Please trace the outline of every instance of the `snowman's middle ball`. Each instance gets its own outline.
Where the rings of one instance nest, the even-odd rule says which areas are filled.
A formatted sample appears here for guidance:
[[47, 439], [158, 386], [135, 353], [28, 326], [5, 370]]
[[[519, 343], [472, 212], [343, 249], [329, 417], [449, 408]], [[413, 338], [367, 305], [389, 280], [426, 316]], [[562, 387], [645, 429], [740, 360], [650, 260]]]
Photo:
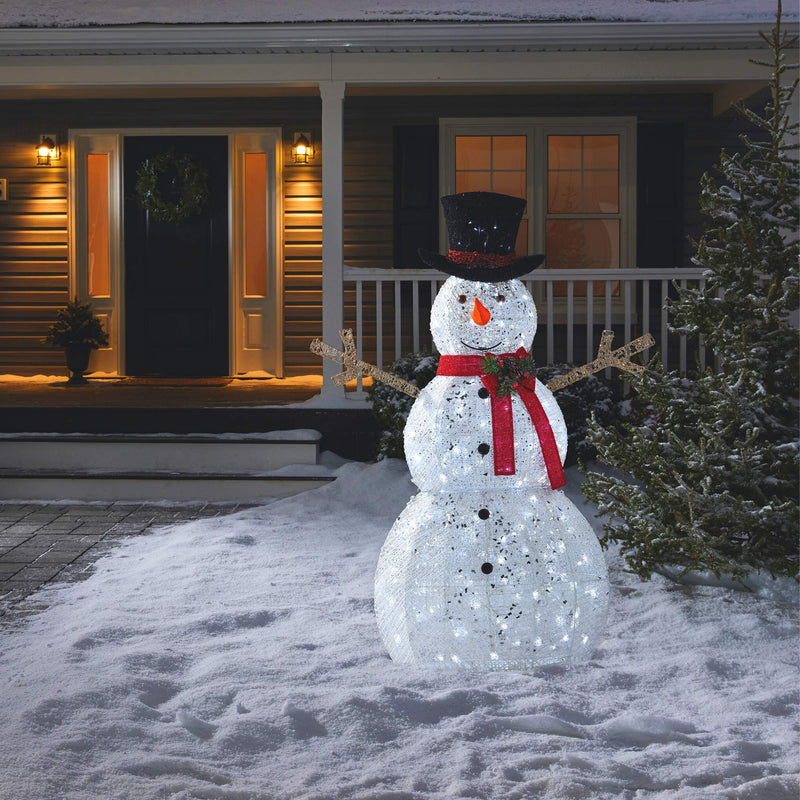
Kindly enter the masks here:
[[[434, 342], [439, 352], [454, 355], [479, 355], [489, 352], [498, 354], [516, 351], [519, 347], [530, 348], [537, 328], [537, 313], [533, 299], [521, 281], [516, 279], [494, 283], [472, 281], [452, 276], [445, 281], [432, 304], [430, 328]], [[476, 322], [473, 316], [476, 300], [491, 315], [483, 325]]]

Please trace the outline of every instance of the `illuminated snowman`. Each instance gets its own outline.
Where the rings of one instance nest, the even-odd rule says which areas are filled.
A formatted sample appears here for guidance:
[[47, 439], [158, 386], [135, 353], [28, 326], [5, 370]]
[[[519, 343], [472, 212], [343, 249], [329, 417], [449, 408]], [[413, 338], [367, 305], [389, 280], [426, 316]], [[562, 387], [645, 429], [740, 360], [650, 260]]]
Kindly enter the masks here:
[[597, 539], [586, 519], [561, 491], [568, 436], [563, 416], [551, 392], [525, 368], [538, 321], [533, 298], [517, 278], [541, 264], [542, 256], [515, 257], [513, 247], [525, 201], [492, 193], [466, 193], [442, 198], [449, 237], [448, 257], [420, 251], [425, 262], [450, 274], [431, 307], [431, 333], [441, 356], [437, 376], [423, 389], [412, 407], [405, 430], [405, 451], [412, 478], [420, 489], [395, 522], [381, 551], [375, 579], [375, 608], [380, 632], [391, 657], [400, 663], [462, 669], [527, 669], [542, 664], [579, 661], [588, 658], [604, 627], [608, 593], [607, 569]]

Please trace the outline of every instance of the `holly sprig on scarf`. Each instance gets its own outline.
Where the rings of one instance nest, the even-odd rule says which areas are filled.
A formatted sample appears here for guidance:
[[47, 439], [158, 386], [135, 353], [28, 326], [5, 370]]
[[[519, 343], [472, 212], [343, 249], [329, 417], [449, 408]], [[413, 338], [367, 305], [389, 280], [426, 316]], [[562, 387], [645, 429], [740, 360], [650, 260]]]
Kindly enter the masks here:
[[507, 355], [500, 357], [493, 354], [486, 354], [481, 363], [484, 374], [495, 376], [498, 381], [497, 396], [502, 397], [519, 390], [519, 381], [535, 376], [535, 361], [529, 354], [523, 356]]

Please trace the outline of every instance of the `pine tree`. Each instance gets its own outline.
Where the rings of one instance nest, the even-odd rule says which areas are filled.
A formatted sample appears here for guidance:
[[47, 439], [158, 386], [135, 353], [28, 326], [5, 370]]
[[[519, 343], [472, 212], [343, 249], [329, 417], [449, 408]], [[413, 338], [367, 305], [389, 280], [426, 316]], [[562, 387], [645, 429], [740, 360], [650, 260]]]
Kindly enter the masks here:
[[761, 113], [738, 105], [737, 110], [750, 124], [751, 132], [740, 137], [745, 149], [740, 154], [721, 153], [717, 169], [722, 177], [702, 176], [700, 209], [711, 220], [696, 247], [693, 262], [704, 269], [705, 286], [680, 290], [671, 305], [675, 333], [700, 338], [714, 356], [715, 365], [685, 377], [660, 370], [655, 359], [633, 384], [638, 393], [639, 418], [618, 431], [593, 424], [588, 435], [602, 462], [633, 479], [629, 482], [609, 474], [588, 473], [584, 493], [609, 515], [601, 543], [619, 542], [630, 569], [644, 578], [659, 570], [706, 570], [741, 578], [752, 568], [797, 577], [798, 481], [800, 466], [798, 438], [798, 332], [793, 324], [798, 308], [798, 162], [795, 156], [797, 125], [789, 120], [790, 101], [798, 81], [783, 86], [787, 54], [798, 39], [781, 33], [779, 2], [777, 23], [769, 35], [761, 34], [773, 56], [771, 66], [770, 97]]

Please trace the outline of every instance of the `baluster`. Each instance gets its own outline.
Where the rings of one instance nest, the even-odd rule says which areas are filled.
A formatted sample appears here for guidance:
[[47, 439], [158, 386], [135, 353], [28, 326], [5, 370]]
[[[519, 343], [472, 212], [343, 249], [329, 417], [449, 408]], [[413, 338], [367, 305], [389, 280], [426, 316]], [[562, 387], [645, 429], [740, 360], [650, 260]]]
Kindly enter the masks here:
[[[706, 356], [705, 339], [704, 334], [700, 333], [698, 341], [699, 359], [699, 364], [701, 372], [704, 372], [706, 367]], [[705, 291], [706, 283], [705, 279], [701, 278], [699, 284], [699, 289], [701, 293]]]
[[661, 337], [662, 359], [662, 364], [665, 370], [668, 369], [668, 343], [667, 339], [668, 333], [667, 324], [668, 326], [667, 310], [668, 280], [661, 280]]
[[[605, 330], [613, 330], [612, 321], [611, 304], [612, 282], [611, 280], [605, 280]], [[604, 372], [606, 379], [610, 379], [612, 375], [612, 370], [609, 366]]]
[[[649, 333], [650, 318], [649, 299], [649, 280], [646, 279], [642, 281], [642, 333]], [[642, 361], [645, 362], [649, 359], [649, 348], [642, 353]]]
[[[679, 344], [679, 368], [681, 375], [686, 375], [687, 359], [687, 338], [685, 334], [681, 334]], [[686, 290], [687, 286], [687, 281], [683, 279], [679, 281], [682, 290]]]
[[401, 282], [399, 278], [395, 278], [394, 285], [395, 323], [395, 360], [399, 360], [401, 357], [402, 339], [401, 320]]
[[[430, 282], [431, 300], [430, 305], [432, 308], [433, 302], [438, 292], [438, 282], [435, 280], [431, 280]], [[430, 342], [428, 349], [431, 353], [435, 349], [431, 339], [427, 339], [428, 334], [426, 332], [426, 341]], [[429, 312], [429, 324], [430, 322], [430, 314]]]
[[383, 319], [382, 308], [383, 302], [382, 295], [383, 291], [382, 287], [383, 281], [376, 278], [376, 287], [375, 291], [376, 299], [376, 364], [379, 369], [383, 367]]
[[412, 283], [412, 332], [413, 352], [417, 353], [420, 349], [419, 312], [419, 300], [420, 282], [415, 280]]
[[550, 364], [554, 363], [554, 325], [553, 300], [554, 284], [552, 279], [548, 279], [545, 285], [546, 291], [547, 317], [547, 363]]
[[567, 363], [573, 363], [574, 359], [573, 334], [574, 320], [573, 300], [574, 292], [574, 279], [570, 278], [567, 283], [567, 350], [566, 359]]
[[[356, 342], [358, 359], [362, 361], [363, 355], [363, 314], [362, 287], [363, 281], [357, 278], [356, 283], [356, 329], [357, 335]], [[357, 377], [356, 386], [357, 391], [363, 390], [363, 375], [359, 372]]]
[[593, 330], [594, 322], [594, 297], [593, 280], [588, 280], [586, 294], [587, 299], [586, 318], [586, 354], [585, 361], [591, 360], [595, 351]]

